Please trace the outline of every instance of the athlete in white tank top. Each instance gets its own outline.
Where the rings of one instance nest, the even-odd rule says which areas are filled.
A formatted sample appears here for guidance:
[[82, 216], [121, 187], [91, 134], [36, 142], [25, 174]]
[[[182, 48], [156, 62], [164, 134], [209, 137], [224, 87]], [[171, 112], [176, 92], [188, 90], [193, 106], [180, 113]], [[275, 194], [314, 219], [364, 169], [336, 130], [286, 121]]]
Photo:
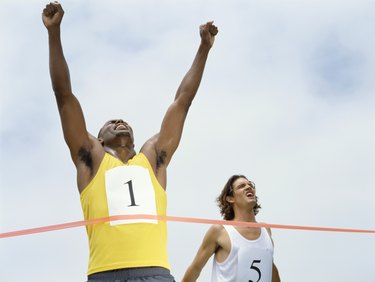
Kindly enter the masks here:
[[229, 256], [222, 262], [217, 262], [215, 258], [213, 261], [212, 278], [211, 282], [241, 282], [245, 281], [260, 282], [272, 282], [273, 243], [266, 229], [262, 227], [260, 236], [254, 240], [248, 240], [237, 231], [236, 228], [230, 225], [225, 225], [224, 227], [229, 236], [231, 245]]
[[217, 200], [218, 201], [221, 213], [228, 224], [224, 225], [212, 225], [207, 232], [199, 249], [192, 263], [185, 273], [182, 282], [195, 282], [199, 277], [201, 271], [211, 256], [214, 255], [214, 259], [212, 273], [212, 282], [281, 282], [278, 271], [273, 261], [273, 255], [274, 249], [271, 237], [271, 229], [240, 225], [235, 228], [236, 222], [243, 222], [256, 223], [255, 216], [260, 208], [257, 200], [254, 183], [250, 182], [244, 175], [233, 175], [227, 182]]

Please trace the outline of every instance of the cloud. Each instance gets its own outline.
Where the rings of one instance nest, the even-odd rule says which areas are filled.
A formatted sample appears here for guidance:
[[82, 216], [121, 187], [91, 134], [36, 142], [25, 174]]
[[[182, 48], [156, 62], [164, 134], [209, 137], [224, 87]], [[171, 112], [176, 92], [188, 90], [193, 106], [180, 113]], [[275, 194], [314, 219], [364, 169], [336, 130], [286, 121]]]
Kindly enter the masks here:
[[[158, 131], [164, 113], [173, 98], [180, 81], [191, 63], [199, 43], [198, 25], [212, 18], [219, 27], [219, 33], [208, 60], [201, 86], [188, 115], [182, 140], [169, 168], [168, 193], [170, 215], [220, 219], [215, 199], [228, 177], [235, 173], [243, 173], [255, 182], [262, 207], [258, 220], [273, 223], [372, 229], [375, 211], [371, 200], [375, 198], [373, 172], [375, 168], [374, 100], [375, 40], [372, 1], [208, 1], [138, 1], [90, 1], [90, 5], [82, 1], [63, 1], [65, 12], [62, 31], [64, 50], [69, 64], [74, 92], [81, 102], [89, 129], [94, 135], [106, 120], [116, 117], [125, 118], [134, 127], [137, 150], [152, 135]], [[58, 114], [49, 80], [47, 35], [40, 18], [43, 1], [3, 1], [0, 5], [0, 32], [3, 39], [0, 48], [0, 142], [1, 147], [0, 178], [0, 232], [77, 220], [82, 218], [73, 165], [63, 139]], [[299, 282], [322, 281], [373, 281], [372, 269], [374, 237], [369, 234], [345, 234], [292, 231], [274, 229], [273, 234], [275, 245], [275, 258], [283, 280]], [[61, 273], [58, 281], [84, 281], [87, 264], [87, 242], [84, 228], [0, 240], [0, 261], [4, 268], [0, 274], [0, 280], [22, 281], [25, 277], [18, 270], [44, 282]], [[178, 281], [191, 261], [208, 227], [204, 225], [169, 223], [169, 247], [173, 273]], [[208, 263], [198, 281], [209, 281], [211, 267]], [[70, 270], [63, 273], [59, 271], [63, 265]], [[362, 257], [359, 262], [352, 257]]]

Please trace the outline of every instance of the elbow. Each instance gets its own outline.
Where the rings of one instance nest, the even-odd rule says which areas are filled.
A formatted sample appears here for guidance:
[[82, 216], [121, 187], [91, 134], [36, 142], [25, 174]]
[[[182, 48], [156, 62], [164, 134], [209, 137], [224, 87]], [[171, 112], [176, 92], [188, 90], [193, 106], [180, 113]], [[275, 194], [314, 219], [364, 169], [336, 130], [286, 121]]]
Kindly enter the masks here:
[[179, 97], [179, 98], [175, 100], [175, 104], [181, 109], [185, 111], [186, 113], [188, 112], [193, 100], [191, 99], [189, 99], [185, 97]]
[[69, 91], [54, 90], [55, 98], [59, 109], [63, 109], [65, 105], [67, 105], [74, 99], [74, 95]]
[[187, 88], [188, 89], [179, 89], [176, 94], [175, 98], [175, 102], [181, 105], [183, 105], [187, 108], [189, 108], [196, 95], [197, 89], [196, 90]]
[[55, 94], [56, 97], [66, 96], [72, 94], [72, 91], [69, 79], [65, 78], [55, 75], [51, 75], [52, 80], [51, 78], [52, 89]]
[[63, 82], [60, 81], [56, 79], [52, 79], [52, 89], [56, 97], [66, 96], [72, 94], [72, 91], [69, 83]]
[[66, 104], [66, 95], [64, 95], [64, 92], [60, 91], [54, 89], [55, 98], [57, 103], [59, 107], [59, 108], [64, 107], [62, 106]]
[[52, 84], [52, 88], [54, 93], [56, 97], [60, 97], [66, 95], [72, 91], [69, 91], [69, 89], [65, 87], [58, 84]]

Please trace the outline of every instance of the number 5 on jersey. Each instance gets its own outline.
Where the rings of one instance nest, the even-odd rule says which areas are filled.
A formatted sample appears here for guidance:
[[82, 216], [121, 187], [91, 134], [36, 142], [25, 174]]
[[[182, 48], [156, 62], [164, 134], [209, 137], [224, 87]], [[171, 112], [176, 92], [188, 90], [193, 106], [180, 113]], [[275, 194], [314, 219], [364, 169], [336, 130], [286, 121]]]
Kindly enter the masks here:
[[252, 269], [252, 270], [257, 272], [258, 276], [258, 279], [256, 281], [250, 280], [247, 282], [259, 282], [261, 278], [261, 273], [260, 269], [254, 264], [258, 264], [262, 261], [260, 260], [253, 260], [252, 265], [251, 263], [250, 269]]

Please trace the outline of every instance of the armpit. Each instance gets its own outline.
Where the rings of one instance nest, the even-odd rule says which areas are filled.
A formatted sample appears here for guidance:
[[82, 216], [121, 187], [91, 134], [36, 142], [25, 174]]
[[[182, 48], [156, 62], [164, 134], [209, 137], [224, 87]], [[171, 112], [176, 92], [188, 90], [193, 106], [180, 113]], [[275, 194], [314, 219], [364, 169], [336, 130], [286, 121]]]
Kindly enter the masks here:
[[165, 160], [167, 156], [167, 155], [166, 151], [162, 150], [162, 151], [157, 152], [156, 163], [156, 169], [157, 169], [161, 168], [159, 167], [165, 164]]
[[84, 147], [81, 147], [78, 152], [79, 160], [83, 162], [91, 171], [92, 173], [93, 169], [93, 161], [91, 151]]

